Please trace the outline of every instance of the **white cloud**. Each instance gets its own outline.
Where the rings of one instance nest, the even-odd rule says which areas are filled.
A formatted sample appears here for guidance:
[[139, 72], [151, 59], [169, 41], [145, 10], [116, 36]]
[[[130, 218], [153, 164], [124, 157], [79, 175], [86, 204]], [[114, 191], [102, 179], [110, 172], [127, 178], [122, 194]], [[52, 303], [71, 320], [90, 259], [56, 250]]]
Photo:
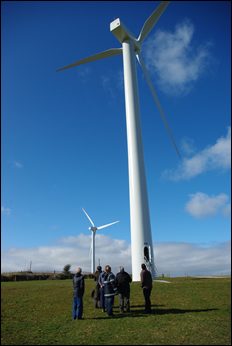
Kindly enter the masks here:
[[220, 195], [216, 196], [209, 197], [207, 194], [200, 192], [195, 193], [197, 194], [191, 194], [189, 195], [190, 199], [190, 201], [186, 203], [185, 210], [191, 215], [198, 219], [207, 218], [213, 216], [217, 214], [222, 207], [222, 212], [224, 217], [229, 215], [229, 205], [225, 203], [227, 202], [229, 197], [226, 194], [222, 193]]
[[5, 215], [10, 216], [11, 213], [11, 209], [9, 208], [4, 208], [4, 206], [1, 206], [1, 214]]
[[183, 276], [187, 273], [189, 276], [208, 275], [220, 275], [222, 274], [227, 275], [231, 273], [231, 241], [227, 241], [219, 244], [205, 244], [204, 248], [200, 244], [196, 244], [185, 242], [165, 242], [154, 244], [154, 255], [156, 259], [156, 264], [160, 273], [170, 273], [171, 276]]
[[117, 71], [107, 71], [107, 74], [102, 74], [101, 77], [101, 81], [104, 91], [110, 95], [110, 99], [108, 101], [109, 105], [110, 104], [114, 103], [116, 99], [115, 94], [115, 88], [120, 89], [118, 90], [123, 91], [124, 83], [124, 79], [123, 70], [121, 69]]
[[19, 162], [21, 161], [14, 161], [10, 159], [9, 158], [8, 163], [9, 163], [13, 166], [17, 168], [23, 168], [23, 165]]
[[191, 89], [193, 85], [206, 69], [211, 59], [209, 51], [211, 45], [210, 41], [204, 45], [194, 46], [192, 41], [194, 32], [194, 26], [189, 20], [185, 20], [183, 23], [176, 25], [174, 32], [157, 30], [155, 34], [144, 43], [143, 50], [145, 54], [145, 59], [148, 70], [155, 73], [157, 82], [160, 88], [166, 93], [178, 95], [183, 94], [187, 94]]
[[59, 228], [60, 227], [56, 225], [52, 225], [48, 228], [51, 230], [55, 230]]
[[227, 217], [231, 215], [231, 204], [229, 204], [225, 205], [222, 209], [222, 213], [223, 217]]
[[[207, 247], [201, 247], [197, 244], [179, 242], [168, 242], [154, 243], [154, 252], [156, 265], [160, 274], [165, 274], [169, 273], [173, 276], [183, 276], [187, 273], [192, 276], [213, 274], [230, 274], [230, 263], [231, 259], [230, 250], [230, 241], [219, 244], [211, 244]], [[62, 271], [65, 264], [71, 263], [71, 271], [75, 271], [80, 265], [85, 273], [90, 271], [91, 258], [89, 256], [89, 252], [91, 237], [80, 234], [76, 237], [63, 237], [56, 242], [60, 245], [50, 246], [41, 246], [29, 249], [21, 248], [12, 248], [1, 253], [1, 272], [20, 271], [25, 270], [25, 263], [29, 265], [32, 260], [32, 271]], [[96, 267], [98, 263], [100, 257], [100, 263], [103, 267], [107, 264], [111, 265], [113, 273], [117, 273], [120, 265], [124, 266], [126, 271], [131, 273], [131, 246], [124, 240], [116, 239], [100, 234], [96, 234]]]
[[89, 65], [87, 66], [85, 66], [81, 65], [77, 70], [78, 75], [83, 83], [87, 83], [89, 81], [89, 77], [92, 71]]
[[186, 155], [190, 155], [195, 154], [196, 150], [196, 148], [194, 146], [194, 140], [191, 139], [187, 137], [185, 137], [182, 139], [181, 148], [182, 152], [186, 154]]
[[163, 177], [167, 177], [171, 180], [177, 181], [183, 179], [187, 180], [193, 178], [198, 175], [210, 170], [219, 169], [226, 170], [231, 167], [231, 127], [228, 127], [228, 131], [226, 137], [222, 137], [218, 139], [214, 145], [207, 147], [190, 158], [183, 158], [179, 166], [176, 170], [167, 170], [163, 173]]
[[101, 75], [101, 76], [102, 85], [104, 89], [108, 94], [109, 92], [112, 100], [111, 99], [111, 103], [113, 99], [114, 101], [115, 99], [115, 94], [111, 86], [112, 86], [112, 76], [110, 72], [108, 75], [104, 74], [106, 75]]
[[15, 167], [20, 168], [22, 168], [24, 166], [19, 162], [14, 161], [13, 163]]

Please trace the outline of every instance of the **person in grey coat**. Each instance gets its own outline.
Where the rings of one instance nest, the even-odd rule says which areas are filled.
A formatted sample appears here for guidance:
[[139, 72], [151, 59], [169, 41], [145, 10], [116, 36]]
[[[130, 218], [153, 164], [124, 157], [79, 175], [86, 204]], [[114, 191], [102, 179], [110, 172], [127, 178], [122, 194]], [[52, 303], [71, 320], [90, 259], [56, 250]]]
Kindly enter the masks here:
[[82, 269], [80, 268], [78, 268], [76, 273], [73, 278], [73, 319], [80, 319], [82, 318], [83, 310], [83, 297], [85, 288], [84, 277], [80, 274], [82, 273]]
[[103, 267], [99, 266], [98, 265], [97, 270], [94, 275], [94, 281], [96, 281], [93, 295], [93, 302], [94, 308], [98, 308], [98, 302], [100, 299], [100, 286], [98, 280], [99, 282], [99, 277], [102, 272], [102, 268]]

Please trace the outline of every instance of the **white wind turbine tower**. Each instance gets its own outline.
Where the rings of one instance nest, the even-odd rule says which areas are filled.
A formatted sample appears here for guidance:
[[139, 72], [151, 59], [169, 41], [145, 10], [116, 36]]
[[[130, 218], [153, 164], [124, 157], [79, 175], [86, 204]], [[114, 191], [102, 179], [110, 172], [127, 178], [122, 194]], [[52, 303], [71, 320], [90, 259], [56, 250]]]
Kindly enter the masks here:
[[92, 230], [92, 239], [91, 246], [92, 254], [91, 269], [91, 273], [94, 273], [95, 271], [95, 235], [97, 230], [102, 229], [109, 226], [114, 224], [120, 221], [118, 221], [105, 225], [99, 227], [95, 227], [94, 223], [93, 222], [89, 216], [83, 208], [82, 209], [88, 218], [92, 225], [92, 227], [89, 227], [89, 230]]
[[155, 280], [155, 269], [151, 231], [146, 179], [144, 160], [141, 125], [139, 103], [137, 80], [136, 68], [134, 52], [142, 68], [151, 91], [159, 110], [179, 157], [180, 156], [152, 84], [140, 53], [141, 51], [141, 44], [158, 20], [161, 15], [171, 1], [163, 1], [146, 21], [137, 40], [119, 18], [110, 23], [110, 30], [122, 44], [122, 48], [110, 49], [78, 61], [56, 71], [58, 71], [93, 61], [121, 54], [123, 54], [124, 80], [126, 115], [128, 156], [129, 178], [130, 208], [131, 244], [132, 264], [132, 275], [133, 281], [140, 281], [141, 263], [145, 263], [147, 267], [151, 272]]

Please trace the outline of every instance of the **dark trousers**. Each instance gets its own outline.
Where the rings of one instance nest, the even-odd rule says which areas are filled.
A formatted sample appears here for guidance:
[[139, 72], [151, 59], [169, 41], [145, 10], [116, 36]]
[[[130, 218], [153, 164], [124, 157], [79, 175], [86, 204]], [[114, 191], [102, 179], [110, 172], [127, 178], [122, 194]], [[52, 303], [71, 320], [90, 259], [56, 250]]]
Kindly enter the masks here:
[[100, 288], [100, 308], [104, 310], [105, 310], [105, 302], [104, 291], [104, 287], [102, 288]]
[[108, 296], [110, 297], [105, 297], [106, 309], [106, 314], [109, 316], [113, 315], [114, 298], [114, 297], [115, 296]]
[[145, 300], [145, 311], [149, 313], [151, 312], [151, 303], [150, 299], [151, 289], [147, 289], [143, 288], [143, 292]]
[[98, 308], [98, 299], [93, 299], [93, 302], [94, 308]]
[[130, 304], [129, 300], [130, 296], [130, 292], [126, 293], [128, 294], [121, 294], [120, 292], [119, 297], [119, 306], [120, 312], [123, 312], [124, 308], [124, 300], [125, 298], [126, 310], [128, 313], [130, 310]]

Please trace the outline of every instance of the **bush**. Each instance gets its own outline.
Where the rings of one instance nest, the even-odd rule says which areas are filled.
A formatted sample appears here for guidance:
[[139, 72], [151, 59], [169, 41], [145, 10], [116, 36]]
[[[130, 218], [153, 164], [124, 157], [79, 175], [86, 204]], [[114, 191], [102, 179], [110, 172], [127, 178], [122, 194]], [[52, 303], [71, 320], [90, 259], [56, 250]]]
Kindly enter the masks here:
[[63, 269], [63, 273], [66, 275], [69, 275], [70, 274], [70, 270], [71, 266], [70, 264], [66, 264]]

